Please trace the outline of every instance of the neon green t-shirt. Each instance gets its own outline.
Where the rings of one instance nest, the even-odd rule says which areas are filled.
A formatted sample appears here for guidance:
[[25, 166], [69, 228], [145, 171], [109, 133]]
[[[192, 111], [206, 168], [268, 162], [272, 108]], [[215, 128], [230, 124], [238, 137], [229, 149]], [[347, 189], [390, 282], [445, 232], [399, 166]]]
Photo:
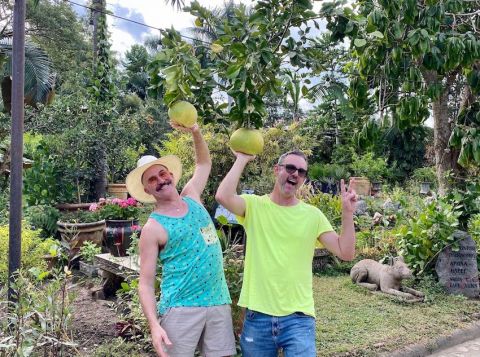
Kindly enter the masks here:
[[312, 287], [312, 262], [317, 238], [324, 232], [333, 231], [332, 226], [320, 210], [301, 201], [296, 206], [280, 206], [271, 201], [268, 195], [260, 196], [247, 194], [240, 196], [246, 201], [246, 208], [245, 217], [237, 217], [239, 223], [244, 226], [247, 236], [246, 251], [243, 284], [238, 305], [273, 316], [285, 316], [295, 312], [301, 312], [315, 317]]

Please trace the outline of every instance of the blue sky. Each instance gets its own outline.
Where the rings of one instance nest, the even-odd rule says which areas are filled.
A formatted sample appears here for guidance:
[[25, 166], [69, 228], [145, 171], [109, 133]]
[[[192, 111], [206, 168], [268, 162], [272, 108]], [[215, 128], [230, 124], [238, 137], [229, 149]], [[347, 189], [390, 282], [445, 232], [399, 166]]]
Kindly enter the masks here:
[[[165, 4], [164, 0], [107, 0], [107, 9], [114, 14], [126, 18], [157, 28], [170, 28], [172, 25], [176, 30], [181, 30], [189, 27], [193, 27], [194, 17], [171, 6]], [[108, 19], [109, 30], [111, 34], [112, 49], [121, 55], [135, 43], [143, 43], [145, 39], [150, 36], [159, 34], [157, 30], [139, 25], [109, 16]], [[213, 7], [222, 6], [224, 2], [223, 0], [199, 0], [200, 4], [207, 7]], [[88, 14], [86, 9], [72, 4], [73, 9], [80, 15], [84, 16]], [[85, 5], [88, 0], [75, 0], [75, 2]], [[248, 5], [254, 2], [243, 0], [238, 2], [242, 2]]]

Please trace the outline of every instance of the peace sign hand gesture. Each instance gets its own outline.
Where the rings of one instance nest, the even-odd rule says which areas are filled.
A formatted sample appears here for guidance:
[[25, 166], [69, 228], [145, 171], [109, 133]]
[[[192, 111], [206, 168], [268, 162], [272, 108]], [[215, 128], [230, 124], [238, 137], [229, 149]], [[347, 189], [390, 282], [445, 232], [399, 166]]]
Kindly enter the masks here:
[[354, 189], [355, 181], [352, 177], [349, 182], [348, 189], [349, 190], [346, 189], [344, 180], [342, 179], [341, 178], [340, 186], [342, 205], [342, 211], [343, 213], [347, 213], [353, 215], [354, 211], [355, 211], [357, 199], [357, 195]]

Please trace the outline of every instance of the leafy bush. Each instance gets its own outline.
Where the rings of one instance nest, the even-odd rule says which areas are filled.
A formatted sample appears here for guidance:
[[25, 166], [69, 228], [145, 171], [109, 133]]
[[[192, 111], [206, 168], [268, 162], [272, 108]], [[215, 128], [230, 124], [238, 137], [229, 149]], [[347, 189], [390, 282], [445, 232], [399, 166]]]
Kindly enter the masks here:
[[426, 182], [435, 183], [436, 181], [436, 175], [435, 168], [433, 167], [421, 167], [414, 170], [412, 176], [413, 179], [419, 182]]
[[[53, 271], [48, 284], [42, 284], [37, 280], [31, 279], [31, 275], [22, 270], [17, 274], [12, 288], [17, 301], [11, 304], [0, 306], [0, 336], [2, 336], [2, 356], [54, 356], [73, 355], [75, 343], [71, 339], [72, 334], [71, 327], [73, 313], [71, 304], [74, 299], [74, 295], [67, 287], [71, 273], [67, 268], [62, 271]], [[1, 300], [7, 300], [0, 296]]]
[[5, 224], [7, 224], [9, 219], [9, 191], [7, 188], [7, 190], [0, 192], [0, 225]]
[[342, 179], [347, 179], [350, 175], [347, 169], [344, 165], [333, 164], [319, 163], [315, 163], [309, 166], [309, 179], [316, 180], [332, 179], [335, 181], [339, 181]]
[[475, 214], [477, 215], [472, 216], [470, 220], [469, 221], [468, 228], [468, 232], [472, 237], [476, 244], [477, 252], [480, 257], [480, 214]]
[[55, 208], [50, 206], [44, 205], [40, 205], [36, 206], [32, 206], [27, 208], [25, 217], [29, 224], [35, 229], [41, 229], [41, 234], [42, 238], [53, 237], [57, 234], [57, 222], [60, 216], [59, 211]]
[[452, 205], [457, 206], [461, 209], [461, 214], [459, 218], [460, 222], [460, 226], [462, 230], [467, 230], [468, 222], [472, 216], [480, 213], [480, 180], [477, 178], [472, 180], [472, 179], [463, 180], [453, 189], [448, 193], [447, 198]]
[[45, 139], [40, 141], [34, 152], [32, 167], [25, 171], [24, 184], [24, 190], [26, 201], [30, 206], [37, 205], [53, 205], [60, 202], [74, 202], [76, 199], [76, 193], [77, 189], [74, 182], [65, 173], [62, 157], [48, 140]]
[[141, 348], [136, 342], [128, 342], [123, 339], [119, 337], [114, 339], [107, 343], [101, 345], [96, 348], [93, 352], [92, 357], [122, 357], [126, 356], [135, 357], [141, 357], [145, 356], [145, 352]]
[[101, 252], [101, 247], [96, 244], [93, 242], [89, 241], [85, 241], [80, 248], [80, 254], [83, 261], [87, 263], [93, 263], [95, 255], [100, 254]]
[[335, 230], [338, 231], [341, 227], [342, 207], [341, 200], [340, 196], [336, 196], [324, 193], [320, 193], [313, 196], [307, 200], [307, 203], [319, 208], [330, 222]]
[[426, 203], [419, 215], [409, 220], [407, 225], [400, 228], [398, 235], [397, 233], [398, 241], [399, 253], [404, 257], [405, 261], [416, 274], [420, 274], [431, 268], [431, 264], [441, 250], [450, 245], [454, 246], [455, 244], [453, 233], [458, 228], [460, 212], [453, 206], [442, 200]]
[[98, 213], [98, 212], [93, 211], [78, 210], [74, 211], [69, 211], [61, 212], [60, 214], [59, 221], [69, 223], [90, 223], [99, 221], [101, 219]]
[[368, 178], [372, 181], [380, 181], [389, 177], [390, 173], [387, 166], [386, 159], [382, 158], [374, 158], [374, 154], [370, 152], [360, 156], [353, 152], [353, 160], [350, 167], [353, 172], [355, 176], [364, 177]]
[[[26, 270], [35, 267], [46, 271], [47, 264], [43, 257], [49, 255], [51, 247], [58, 244], [55, 240], [51, 239], [43, 240], [40, 236], [40, 231], [36, 230], [32, 230], [24, 224], [22, 228], [21, 259], [22, 268]], [[6, 283], [8, 276], [8, 262], [9, 240], [9, 225], [2, 225], [0, 228], [0, 283]]]

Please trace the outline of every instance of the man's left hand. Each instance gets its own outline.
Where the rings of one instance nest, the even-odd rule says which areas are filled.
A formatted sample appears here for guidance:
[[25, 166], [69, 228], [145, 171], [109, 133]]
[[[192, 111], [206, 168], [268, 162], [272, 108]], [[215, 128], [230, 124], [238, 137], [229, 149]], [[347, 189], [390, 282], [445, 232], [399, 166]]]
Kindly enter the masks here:
[[357, 195], [353, 187], [354, 187], [354, 180], [352, 177], [349, 182], [349, 186], [347, 191], [344, 180], [342, 179], [341, 178], [340, 186], [342, 205], [342, 212], [352, 214], [353, 216], [354, 211], [355, 211], [357, 199]]

